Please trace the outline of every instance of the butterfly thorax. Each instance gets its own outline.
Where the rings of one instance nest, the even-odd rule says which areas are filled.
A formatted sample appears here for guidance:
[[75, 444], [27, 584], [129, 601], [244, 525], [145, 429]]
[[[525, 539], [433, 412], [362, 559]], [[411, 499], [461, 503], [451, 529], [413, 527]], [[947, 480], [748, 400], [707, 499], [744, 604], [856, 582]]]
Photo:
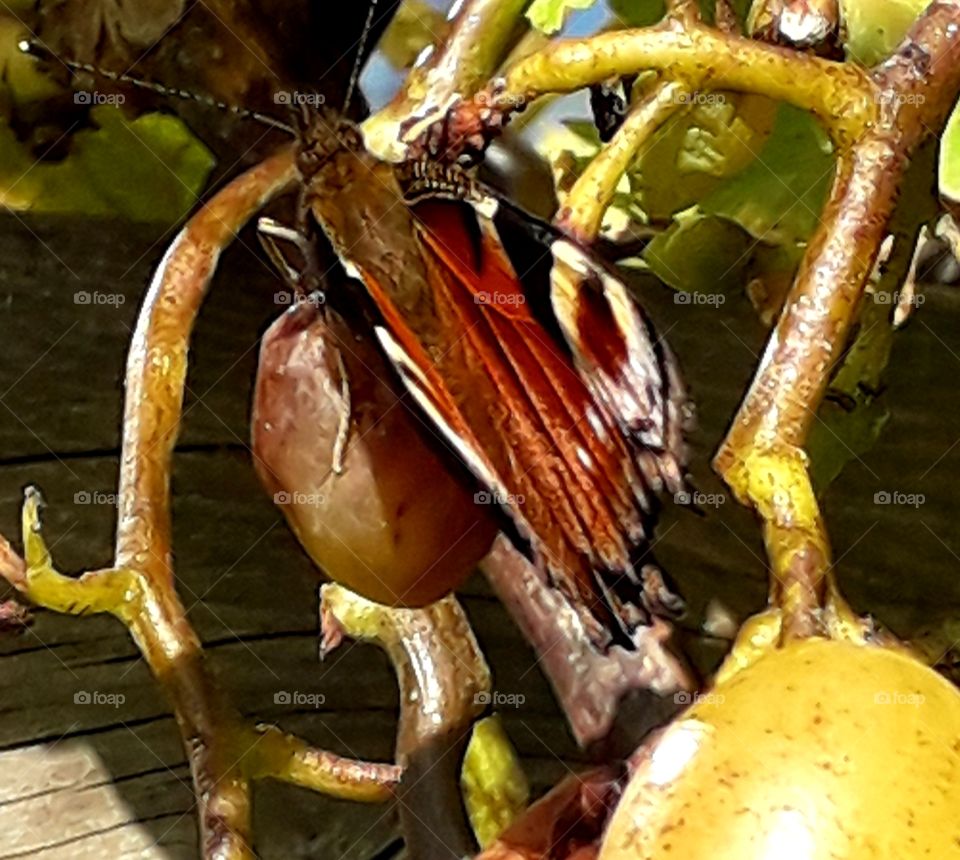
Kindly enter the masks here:
[[309, 211], [329, 239], [346, 270], [364, 280], [372, 279], [384, 292], [394, 307], [412, 323], [428, 318], [434, 311], [416, 231], [414, 214], [407, 205], [393, 165], [376, 158], [365, 149], [359, 127], [344, 121], [332, 122], [329, 116], [319, 115], [304, 134], [297, 161], [304, 181], [301, 202], [304, 211]]

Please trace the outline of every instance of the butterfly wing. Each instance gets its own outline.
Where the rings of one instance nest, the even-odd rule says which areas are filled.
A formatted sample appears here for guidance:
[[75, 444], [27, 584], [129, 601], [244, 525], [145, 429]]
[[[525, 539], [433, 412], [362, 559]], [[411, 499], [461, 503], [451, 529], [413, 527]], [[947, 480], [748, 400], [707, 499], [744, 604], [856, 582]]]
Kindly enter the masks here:
[[683, 471], [687, 456], [683, 433], [692, 420], [687, 394], [675, 359], [666, 341], [658, 336], [652, 324], [618, 278], [567, 239], [559, 239], [552, 244], [551, 296], [552, 306], [578, 370], [594, 397], [605, 406], [625, 435], [636, 443], [637, 461], [648, 483], [658, 491], [664, 488], [675, 494], [685, 489]]
[[[383, 347], [415, 399], [490, 493], [489, 498], [504, 506], [554, 584], [585, 609], [590, 630], [597, 640], [608, 640], [610, 626], [628, 632], [647, 618], [640, 607], [664, 597], [662, 585], [649, 568], [634, 566], [652, 534], [653, 492], [668, 474], [682, 481], [679, 454], [665, 467], [657, 460], [671, 431], [670, 397], [675, 379], [663, 380], [664, 365], [671, 359], [651, 346], [646, 329], [624, 333], [615, 330], [620, 318], [610, 318], [618, 353], [610, 355], [580, 344], [570, 350], [542, 319], [504, 247], [489, 208], [429, 199], [413, 206], [414, 228], [435, 305], [435, 321], [448, 336], [410, 331], [392, 310], [385, 290], [371, 290], [386, 322], [377, 332]], [[621, 317], [634, 326], [640, 319], [618, 280], [604, 272]], [[567, 340], [586, 334], [592, 318], [582, 313], [573, 326], [559, 326]], [[644, 601], [642, 591], [653, 582], [658, 595]], [[628, 386], [651, 393], [640, 402]], [[445, 345], [431, 355], [423, 341]], [[551, 248], [540, 245], [539, 253], [549, 259]]]
[[[477, 500], [501, 504], [549, 582], [569, 599], [596, 645], [632, 644], [631, 632], [649, 620], [648, 611], [671, 610], [672, 598], [655, 569], [643, 563], [652, 533], [655, 492], [676, 469], [660, 464], [672, 428], [669, 401], [673, 383], [663, 378], [669, 361], [642, 330], [616, 333], [616, 356], [609, 358], [597, 348], [590, 313], [577, 307], [577, 283], [595, 289], [610, 309], [608, 329], [640, 320], [612, 275], [607, 282], [585, 254], [581, 268], [589, 275], [567, 284], [570, 299], [557, 305], [567, 318], [551, 306], [551, 284], [557, 236], [544, 225], [518, 217], [516, 211], [471, 191], [470, 202], [430, 197], [414, 203], [406, 195], [393, 168], [358, 149], [334, 153], [306, 185], [301, 206], [311, 209], [347, 270], [361, 280], [376, 309], [376, 333], [384, 351], [424, 414], [427, 427], [444, 439], [487, 489]], [[636, 392], [653, 393], [641, 401]]]

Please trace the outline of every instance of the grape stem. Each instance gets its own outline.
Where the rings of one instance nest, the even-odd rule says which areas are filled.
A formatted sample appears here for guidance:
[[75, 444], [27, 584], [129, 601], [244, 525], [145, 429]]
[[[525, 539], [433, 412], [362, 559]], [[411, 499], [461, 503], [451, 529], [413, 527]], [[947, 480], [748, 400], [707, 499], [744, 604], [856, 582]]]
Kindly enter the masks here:
[[191, 766], [199, 808], [203, 857], [233, 860], [252, 858], [250, 795], [252, 779], [271, 777], [338, 797], [364, 801], [382, 801], [392, 797], [402, 770], [399, 766], [347, 760], [317, 749], [274, 727], [249, 725], [212, 679], [203, 657], [202, 646], [175, 591], [171, 554], [170, 478], [173, 449], [181, 420], [189, 335], [221, 252], [245, 222], [271, 198], [291, 188], [297, 177], [293, 148], [288, 147], [234, 180], [207, 202], [189, 221], [166, 254], [143, 305], [128, 358], [115, 566], [73, 578], [56, 572], [39, 530], [40, 493], [28, 489], [23, 510], [24, 559], [19, 557], [5, 540], [0, 539], [0, 573], [23, 595], [37, 605], [67, 614], [109, 613], [123, 621], [171, 703]]
[[915, 25], [896, 53], [871, 73], [869, 79], [878, 115], [857, 141], [841, 149], [832, 192], [748, 392], [714, 460], [714, 466], [742, 502], [754, 506], [763, 518], [765, 541], [775, 581], [775, 599], [784, 612], [784, 637], [810, 635], [822, 627], [821, 611], [825, 606], [828, 625], [834, 610], [845, 614], [832, 582], [828, 539], [810, 483], [804, 446], [832, 372], [840, 358], [890, 222], [911, 157], [928, 137], [943, 127], [960, 87], [960, 65], [954, 60], [960, 34], [960, 2], [934, 2]]

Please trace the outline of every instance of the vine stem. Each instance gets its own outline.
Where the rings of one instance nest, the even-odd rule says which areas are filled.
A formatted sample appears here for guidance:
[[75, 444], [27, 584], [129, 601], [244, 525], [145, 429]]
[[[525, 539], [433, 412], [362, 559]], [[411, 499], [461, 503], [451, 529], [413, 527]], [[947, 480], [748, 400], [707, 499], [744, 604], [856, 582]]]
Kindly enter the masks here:
[[203, 659], [202, 646], [175, 591], [171, 559], [170, 468], [181, 417], [189, 335], [221, 252], [240, 228], [271, 198], [288, 190], [298, 178], [293, 149], [289, 146], [234, 180], [207, 202], [188, 222], [163, 259], [141, 310], [127, 365], [125, 415], [115, 567], [72, 578], [56, 572], [40, 532], [38, 491], [28, 489], [23, 510], [24, 559], [20, 559], [5, 540], [0, 541], [0, 573], [19, 591], [38, 605], [70, 614], [110, 613], [123, 621], [171, 703], [191, 766], [199, 809], [202, 856], [222, 860], [253, 858], [250, 812], [250, 784], [254, 778], [272, 777], [346, 799], [378, 802], [392, 797], [401, 775], [401, 767], [353, 761], [318, 750], [275, 728], [248, 724], [215, 683]]
[[[587, 166], [572, 188], [554, 220], [557, 227], [582, 244], [589, 245], [600, 235], [604, 215], [614, 197], [620, 179], [637, 157], [642, 148], [669, 119], [684, 108], [691, 93], [689, 85], [662, 74], [630, 108], [622, 124], [613, 137]], [[689, 0], [670, 0], [667, 5], [667, 19], [686, 27], [695, 25], [700, 19], [699, 5]]]
[[[459, 602], [452, 594], [424, 608], [393, 608], [374, 603], [333, 582], [321, 587], [321, 613], [325, 654], [338, 645], [343, 636], [376, 644], [387, 652], [397, 676], [400, 698], [400, 711], [395, 758], [405, 771], [397, 792], [401, 827], [408, 853], [419, 858], [465, 856], [475, 849], [473, 823], [478, 831], [511, 822], [519, 800], [526, 801], [525, 779], [512, 747], [502, 733], [487, 731], [470, 741], [475, 722], [492, 701], [492, 680], [488, 665]], [[500, 761], [506, 779], [491, 792], [450, 789], [461, 784], [483, 784], [491, 761]], [[472, 742], [472, 755], [465, 759], [468, 742]]]
[[589, 164], [571, 189], [555, 220], [556, 227], [582, 244], [587, 245], [594, 241], [601, 231], [603, 218], [613, 198], [621, 178], [656, 131], [682, 107], [683, 99], [690, 91], [686, 85], [676, 81], [664, 81], [655, 83], [652, 90], [630, 109], [621, 126], [610, 141]]
[[960, 36], [960, 2], [935, 2], [925, 11], [895, 55], [871, 74], [870, 81], [878, 111], [877, 119], [854, 144], [840, 153], [835, 181], [819, 227], [811, 241], [752, 384], [714, 460], [714, 467], [742, 502], [754, 506], [764, 521], [765, 540], [784, 618], [784, 636], [806, 636], [819, 628], [818, 614], [823, 607], [840, 606], [830, 575], [828, 540], [810, 482], [804, 445], [833, 369], [839, 359], [887, 230], [911, 156], [927, 137], [943, 126], [960, 87], [957, 47]]
[[839, 145], [851, 145], [877, 118], [879, 111], [874, 95], [874, 86], [867, 73], [851, 63], [838, 63], [718, 31], [701, 24], [668, 18], [655, 27], [607, 32], [586, 39], [558, 40], [512, 66], [489, 94], [477, 94], [501, 105], [523, 104], [545, 93], [566, 93], [607, 80], [649, 70], [660, 70], [695, 91], [720, 89], [761, 94], [815, 113]]
[[427, 126], [444, 115], [453, 100], [462, 95], [474, 93], [498, 68], [527, 29], [522, 14], [529, 0], [463, 0], [452, 26], [449, 36], [441, 47], [436, 47], [423, 63], [415, 67], [408, 76], [402, 89], [388, 105], [363, 124], [365, 143], [370, 150], [385, 160], [400, 161], [406, 156], [406, 141], [418, 134], [417, 129]]

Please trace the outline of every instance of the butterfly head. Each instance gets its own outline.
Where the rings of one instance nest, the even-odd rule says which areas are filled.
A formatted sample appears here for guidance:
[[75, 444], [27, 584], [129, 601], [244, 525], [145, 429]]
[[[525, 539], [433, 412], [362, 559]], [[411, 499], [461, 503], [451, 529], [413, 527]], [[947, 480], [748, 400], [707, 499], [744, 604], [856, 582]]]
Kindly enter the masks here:
[[303, 112], [300, 119], [301, 124], [298, 162], [301, 172], [305, 179], [309, 179], [322, 169], [323, 165], [338, 153], [345, 151], [359, 152], [363, 150], [363, 139], [359, 127], [328, 108], [323, 107]]

